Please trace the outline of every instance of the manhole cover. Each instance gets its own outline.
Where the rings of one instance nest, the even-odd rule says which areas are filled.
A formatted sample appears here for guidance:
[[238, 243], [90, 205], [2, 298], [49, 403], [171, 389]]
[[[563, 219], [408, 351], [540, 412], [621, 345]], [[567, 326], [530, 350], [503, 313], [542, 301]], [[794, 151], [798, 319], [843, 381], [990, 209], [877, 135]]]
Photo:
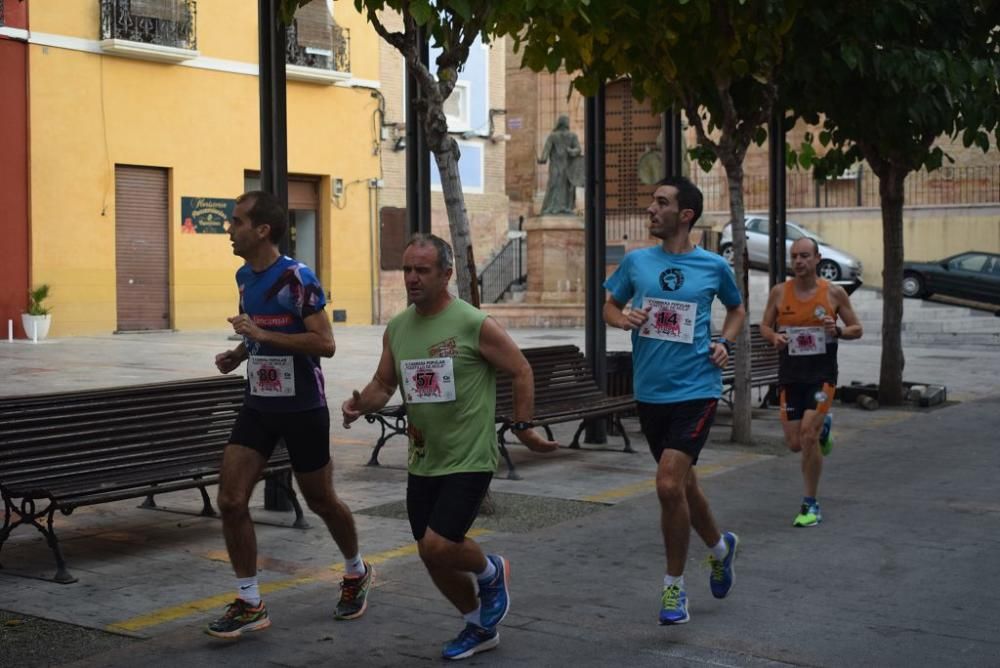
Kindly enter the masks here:
[[[511, 533], [521, 533], [554, 525], [567, 520], [586, 516], [609, 506], [604, 504], [591, 502], [527, 495], [495, 492], [491, 491], [473, 527], [493, 531]], [[407, 520], [405, 501], [398, 501], [354, 511], [361, 514]]]

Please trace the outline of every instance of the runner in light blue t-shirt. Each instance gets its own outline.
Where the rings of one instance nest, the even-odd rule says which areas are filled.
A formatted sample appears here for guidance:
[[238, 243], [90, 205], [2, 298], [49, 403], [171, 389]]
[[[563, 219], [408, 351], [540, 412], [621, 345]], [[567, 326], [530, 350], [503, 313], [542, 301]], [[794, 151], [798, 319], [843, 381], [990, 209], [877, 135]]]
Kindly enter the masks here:
[[[719, 532], [693, 468], [708, 436], [721, 392], [721, 370], [728, 362], [730, 342], [739, 335], [746, 313], [731, 270], [722, 258], [693, 245], [688, 234], [702, 212], [703, 194], [687, 178], [675, 177], [661, 181], [648, 208], [651, 235], [662, 242], [657, 246], [631, 252], [604, 285], [610, 293], [603, 311], [606, 323], [632, 332], [634, 388], [642, 431], [658, 464], [656, 480], [661, 509], [661, 524], [667, 556], [659, 619], [663, 625], [683, 624], [690, 620], [683, 574], [692, 526], [712, 551], [710, 588], [715, 598], [724, 598], [733, 586], [738, 537], [730, 532]], [[717, 296], [728, 310], [718, 344], [711, 341], [711, 306]]]

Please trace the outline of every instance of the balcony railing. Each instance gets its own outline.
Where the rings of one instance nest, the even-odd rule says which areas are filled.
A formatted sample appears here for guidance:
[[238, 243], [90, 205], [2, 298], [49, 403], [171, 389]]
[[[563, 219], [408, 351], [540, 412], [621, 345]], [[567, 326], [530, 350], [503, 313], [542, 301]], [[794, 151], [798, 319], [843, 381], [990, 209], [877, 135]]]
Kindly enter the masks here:
[[197, 56], [196, 20], [196, 0], [100, 0], [101, 12], [101, 31], [102, 47], [106, 50], [155, 59], [177, 61]]
[[330, 28], [328, 40], [304, 39], [300, 34], [299, 23], [296, 19], [287, 30], [286, 64], [294, 69], [288, 69], [289, 78], [298, 79], [332, 80], [343, 79], [350, 73], [350, 31], [334, 23]]

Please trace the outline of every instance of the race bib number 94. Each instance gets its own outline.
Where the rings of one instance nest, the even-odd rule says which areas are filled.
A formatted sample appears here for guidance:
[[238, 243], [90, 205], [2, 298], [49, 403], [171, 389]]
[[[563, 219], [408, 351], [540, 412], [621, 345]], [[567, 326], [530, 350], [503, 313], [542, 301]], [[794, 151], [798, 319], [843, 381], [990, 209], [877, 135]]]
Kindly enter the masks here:
[[826, 354], [826, 339], [824, 327], [788, 327], [786, 331], [788, 342], [788, 351], [790, 356], [801, 356]]
[[453, 359], [445, 357], [411, 360], [403, 360], [401, 364], [403, 392], [407, 403], [438, 403], [454, 401], [456, 397], [455, 383], [453, 365]]
[[250, 356], [248, 362], [248, 375], [251, 395], [266, 397], [286, 397], [295, 396], [295, 370], [292, 356]]
[[640, 330], [639, 335], [644, 337], [689, 344], [693, 343], [697, 311], [697, 303], [648, 298], [644, 298], [642, 305], [643, 309], [650, 307], [649, 317]]

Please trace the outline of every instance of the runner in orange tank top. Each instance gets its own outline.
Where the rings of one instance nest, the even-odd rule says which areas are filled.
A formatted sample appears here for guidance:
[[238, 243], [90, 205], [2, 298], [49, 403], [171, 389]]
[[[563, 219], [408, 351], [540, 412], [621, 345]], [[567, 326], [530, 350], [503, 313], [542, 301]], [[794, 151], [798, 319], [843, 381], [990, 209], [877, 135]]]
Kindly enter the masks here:
[[860, 339], [863, 331], [844, 288], [817, 277], [816, 268], [821, 256], [815, 240], [807, 237], [798, 240], [790, 246], [794, 278], [772, 288], [760, 327], [761, 334], [780, 352], [779, 377], [781, 415], [786, 444], [792, 452], [802, 452], [801, 467], [804, 485], [804, 494], [800, 510], [792, 525], [798, 527], [817, 526], [822, 520], [817, 494], [824, 458], [832, 447], [830, 410], [837, 382], [837, 353], [839, 339]]

